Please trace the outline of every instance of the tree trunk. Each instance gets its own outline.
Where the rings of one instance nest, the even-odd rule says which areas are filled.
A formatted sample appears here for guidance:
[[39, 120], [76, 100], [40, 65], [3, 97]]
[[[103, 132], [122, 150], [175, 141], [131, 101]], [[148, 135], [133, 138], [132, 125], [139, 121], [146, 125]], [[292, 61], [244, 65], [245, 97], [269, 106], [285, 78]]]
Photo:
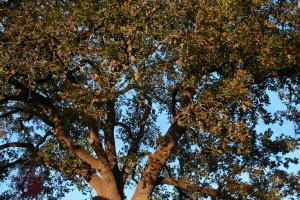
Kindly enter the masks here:
[[103, 181], [98, 175], [94, 174], [93, 174], [88, 181], [88, 182], [95, 190], [98, 196], [97, 196], [92, 199], [99, 200], [121, 200], [122, 198], [120, 193], [116, 188], [118, 187], [114, 186], [111, 186], [115, 184], [108, 183], [104, 184], [103, 185]]
[[152, 191], [153, 191], [154, 187], [156, 184], [159, 174], [162, 168], [171, 154], [171, 152], [174, 147], [177, 143], [178, 140], [181, 136], [186, 130], [186, 127], [181, 126], [176, 122], [174, 122], [169, 129], [154, 153], [148, 156], [148, 159], [147, 164], [143, 172], [143, 175], [137, 186], [136, 190], [132, 198], [132, 200], [146, 200], [150, 199]]

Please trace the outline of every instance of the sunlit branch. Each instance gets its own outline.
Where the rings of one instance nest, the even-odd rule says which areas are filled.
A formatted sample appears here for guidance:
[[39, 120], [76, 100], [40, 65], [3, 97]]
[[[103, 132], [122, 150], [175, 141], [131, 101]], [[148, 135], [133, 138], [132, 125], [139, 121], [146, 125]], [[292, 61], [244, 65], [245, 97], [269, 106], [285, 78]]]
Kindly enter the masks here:
[[99, 160], [108, 168], [110, 167], [110, 166], [106, 153], [102, 147], [101, 141], [100, 140], [98, 131], [99, 131], [97, 127], [96, 126], [91, 124], [90, 126], [89, 124], [89, 142], [91, 146], [95, 152]]
[[[185, 189], [181, 188], [175, 186], [175, 187], [177, 190], [179, 194], [179, 198], [182, 197], [188, 198], [190, 196], [186, 193]], [[166, 164], [163, 168], [163, 172], [166, 174], [167, 174], [168, 177], [173, 178], [170, 167], [167, 165]]]
[[[124, 183], [121, 179], [114, 179], [114, 177], [118, 177], [120, 173], [120, 169], [119, 169], [116, 151], [116, 146], [114, 134], [115, 132], [115, 124], [116, 118], [115, 103], [115, 99], [113, 98], [108, 100], [106, 106], [107, 110], [107, 114], [106, 127], [104, 131], [105, 143], [105, 150], [108, 162], [107, 166], [103, 160], [102, 164], [107, 167], [107, 171], [109, 171], [105, 173], [110, 173], [114, 174], [109, 178], [113, 178], [110, 184], [115, 183], [117, 188], [118, 188], [118, 191], [122, 191], [123, 191]], [[121, 196], [122, 196], [122, 192], [121, 192]]]
[[69, 168], [71, 167], [65, 168], [64, 166], [57, 162], [56, 163], [50, 162], [45, 162], [44, 164], [49, 167], [54, 168], [54, 169], [64, 173], [68, 173], [67, 170], [70, 169], [76, 173], [77, 174], [81, 176], [85, 179], [88, 179], [89, 174], [95, 173], [96, 171], [92, 168], [81, 168], [81, 169], [77, 167], [71, 168], [73, 167]]
[[[95, 170], [91, 168], [81, 168], [83, 169], [76, 168], [71, 169], [78, 175], [82, 177], [84, 179], [93, 187], [97, 188], [96, 185], [97, 184], [105, 185], [106, 184], [104, 180], [99, 176], [97, 174]], [[46, 162], [45, 165], [55, 169], [63, 173], [69, 173], [66, 171], [70, 168], [67, 169], [58, 163], [50, 163]], [[106, 189], [105, 187], [98, 187], [98, 191], [95, 191], [99, 194], [103, 193]]]
[[173, 185], [173, 186], [191, 191], [203, 193], [204, 194], [213, 197], [221, 198], [222, 199], [235, 200], [235, 198], [228, 194], [212, 188], [210, 187], [204, 186], [200, 186], [186, 182], [172, 178], [168, 177], [159, 177], [157, 181], [157, 183], [158, 185], [163, 184]]
[[[143, 172], [143, 176], [141, 180], [139, 182], [137, 188], [151, 193], [151, 192], [158, 177], [160, 172], [161, 167], [164, 166], [168, 158], [170, 157], [172, 149], [174, 148], [182, 134], [186, 133], [186, 127], [178, 125], [178, 121], [175, 121], [170, 127], [166, 134], [164, 136], [159, 144], [156, 149], [154, 153], [148, 156], [148, 160], [145, 168]], [[137, 198], [136, 197], [137, 194], [135, 193], [133, 198]]]

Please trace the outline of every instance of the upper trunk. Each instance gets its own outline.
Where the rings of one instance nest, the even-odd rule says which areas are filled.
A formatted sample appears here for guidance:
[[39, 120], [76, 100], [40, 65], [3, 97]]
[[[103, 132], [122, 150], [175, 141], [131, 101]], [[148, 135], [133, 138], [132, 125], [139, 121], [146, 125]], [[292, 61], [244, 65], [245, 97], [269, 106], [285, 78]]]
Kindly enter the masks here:
[[162, 168], [171, 154], [171, 152], [174, 147], [177, 143], [178, 140], [181, 136], [186, 130], [186, 128], [181, 126], [176, 122], [171, 125], [171, 126], [153, 154], [148, 156], [148, 159], [147, 164], [144, 170], [143, 175], [137, 186], [136, 190], [132, 198], [134, 200], [143, 200], [150, 199], [151, 194], [158, 178], [160, 172]]

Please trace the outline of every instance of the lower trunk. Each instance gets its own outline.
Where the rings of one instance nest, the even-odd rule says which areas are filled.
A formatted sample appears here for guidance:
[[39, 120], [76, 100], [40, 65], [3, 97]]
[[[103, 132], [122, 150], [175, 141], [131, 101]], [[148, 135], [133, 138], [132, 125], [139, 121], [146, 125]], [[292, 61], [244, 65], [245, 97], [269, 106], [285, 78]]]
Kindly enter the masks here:
[[113, 191], [109, 190], [107, 190], [104, 195], [102, 192], [102, 194], [98, 194], [98, 196], [93, 197], [93, 200], [95, 199], [96, 200], [96, 199], [99, 200], [121, 200], [121, 198], [118, 192]]
[[88, 182], [95, 190], [98, 196], [94, 197], [93, 200], [121, 200], [123, 195], [123, 191], [119, 192], [118, 188], [117, 190], [117, 186], [116, 182], [106, 183], [104, 182], [102, 178], [95, 174], [94, 174], [89, 178]]
[[[93, 198], [93, 199], [106, 200], [120, 200], [122, 199], [121, 196], [118, 191], [114, 190], [110, 189], [112, 188], [106, 187], [104, 185], [104, 187], [100, 185], [100, 186], [97, 187], [103, 187], [100, 190], [102, 191], [98, 193], [99, 189], [100, 188], [93, 188], [96, 190], [97, 194], [98, 195]], [[102, 189], [106, 189], [103, 193]]]

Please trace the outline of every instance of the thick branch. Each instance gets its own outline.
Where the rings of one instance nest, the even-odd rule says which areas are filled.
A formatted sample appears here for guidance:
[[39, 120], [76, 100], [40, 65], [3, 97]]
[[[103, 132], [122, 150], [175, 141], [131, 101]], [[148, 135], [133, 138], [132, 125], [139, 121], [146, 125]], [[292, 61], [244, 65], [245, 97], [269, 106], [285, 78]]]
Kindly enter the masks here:
[[[74, 172], [83, 178], [96, 190], [97, 194], [103, 194], [107, 193], [106, 191], [106, 187], [102, 187], [106, 184], [105, 182], [102, 178], [98, 176], [95, 170], [91, 169], [74, 169]], [[67, 171], [63, 166], [58, 163], [45, 163], [46, 165], [59, 171], [63, 173], [67, 173]]]
[[110, 177], [115, 179], [113, 180], [117, 185], [118, 191], [120, 192], [121, 196], [123, 196], [124, 182], [119, 178], [120, 174], [120, 170], [118, 166], [117, 156], [116, 154], [115, 137], [114, 139], [115, 125], [116, 116], [115, 109], [115, 100], [113, 99], [107, 101], [107, 117], [106, 130], [104, 131], [105, 143], [105, 148], [107, 157], [110, 165], [110, 168], [114, 174]]
[[139, 90], [143, 89], [143, 87], [137, 84], [128, 84], [125, 88], [117, 92], [117, 94], [124, 94], [128, 92], [133, 89], [139, 89]]
[[182, 91], [181, 102], [181, 107], [176, 117], [174, 117], [179, 119], [175, 120], [161, 141], [161, 142], [157, 147], [155, 151], [152, 155], [149, 155], [147, 163], [145, 168], [143, 172], [143, 175], [137, 186], [137, 188], [134, 194], [132, 199], [137, 200], [135, 199], [144, 200], [149, 199], [154, 187], [160, 172], [163, 166], [164, 166], [171, 154], [171, 152], [177, 143], [180, 137], [186, 132], [187, 128], [185, 125], [180, 125], [180, 121], [182, 117], [182, 113], [192, 100], [193, 94], [195, 90], [192, 86], [188, 86]]
[[10, 101], [20, 101], [24, 96], [24, 94], [20, 95], [22, 94], [16, 95], [8, 95], [4, 94], [4, 99], [3, 97], [0, 101], [0, 104], [4, 104]]
[[104, 164], [97, 159], [79, 146], [75, 144], [72, 137], [66, 132], [64, 126], [62, 125], [62, 121], [61, 117], [57, 114], [53, 113], [53, 111], [51, 111], [54, 116], [53, 120], [55, 124], [55, 129], [54, 134], [58, 139], [64, 143], [69, 150], [70, 151], [74, 153], [78, 158], [84, 161], [96, 170], [100, 172], [103, 178], [110, 180], [111, 176], [111, 170], [107, 168]]
[[55, 108], [51, 103], [50, 99], [46, 98], [39, 94], [34, 91], [30, 91], [30, 96], [29, 94], [29, 90], [23, 84], [12, 78], [9, 83], [13, 84], [16, 88], [22, 89], [27, 96], [32, 98], [33, 101], [35, 101], [47, 109], [50, 116], [50, 121], [52, 121], [55, 131], [54, 130], [54, 135], [67, 146], [70, 151], [74, 152], [75, 155], [87, 163], [95, 169], [99, 171], [104, 178], [109, 182], [114, 182], [114, 179], [112, 179], [111, 172], [104, 164], [84, 150], [74, 143], [73, 139], [71, 137], [65, 130], [63, 125], [62, 120]]
[[48, 82], [46, 81], [50, 81], [53, 77], [53, 75], [51, 74], [46, 74], [43, 78], [35, 80], [36, 83], [42, 84]]
[[[17, 142], [7, 143], [0, 146], [0, 150], [2, 150], [6, 148], [13, 147], [26, 148], [32, 152], [34, 154], [36, 154], [38, 151], [39, 146], [44, 143], [47, 137], [53, 133], [49, 131], [49, 132], [46, 133], [36, 146], [36, 147], [31, 143], [25, 143]], [[30, 160], [33, 156], [27, 157], [29, 158], [24, 158], [24, 156], [22, 156], [22, 157], [15, 161], [7, 164], [1, 167], [0, 168], [0, 172], [7, 169], [7, 168], [14, 167], [14, 166], [19, 164]]]
[[[61, 117], [56, 113], [50, 113], [54, 116], [53, 120], [55, 124], [55, 130], [54, 134], [58, 139], [64, 143], [69, 150], [70, 151], [74, 153], [74, 155], [80, 159], [85, 162], [101, 174], [101, 176], [105, 181], [106, 182], [104, 186], [105, 187], [109, 188], [109, 190], [114, 191], [118, 191], [118, 186], [114, 175], [108, 164], [102, 162], [103, 160], [98, 159], [93, 156], [79, 146], [75, 144], [75, 143], [72, 138], [65, 130], [62, 121]], [[50, 111], [53, 112], [55, 111]]]
[[[0, 146], [0, 150], [2, 150], [6, 148], [13, 147], [26, 148], [32, 152], [34, 154], [36, 154], [38, 151], [39, 146], [45, 142], [46, 138], [50, 135], [52, 135], [52, 132], [48, 131], [42, 138], [36, 146], [36, 147], [31, 143], [25, 143], [17, 142], [7, 143]], [[24, 156], [22, 156], [22, 157], [15, 161], [7, 164], [1, 167], [0, 170], [1, 171], [2, 171], [8, 168], [13, 167], [18, 164], [22, 163], [29, 160], [32, 156], [28, 158], [24, 158]]]
[[115, 141], [114, 136], [115, 117], [115, 110], [114, 106], [115, 102], [114, 100], [109, 100], [107, 103], [107, 120], [105, 134], [105, 148], [107, 155], [108, 159], [110, 163], [111, 168], [117, 171], [119, 171], [117, 164], [116, 153]]
[[137, 186], [137, 188], [132, 199], [137, 200], [144, 200], [149, 199], [162, 167], [170, 156], [172, 150], [177, 143], [178, 140], [181, 136], [186, 130], [186, 127], [180, 126], [176, 120], [171, 126], [163, 138], [161, 142], [158, 146], [155, 152], [151, 155], [149, 155], [148, 159], [147, 164], [144, 170], [143, 175]]
[[157, 184], [165, 184], [172, 185], [179, 188], [190, 190], [190, 191], [199, 192], [212, 197], [216, 197], [221, 199], [236, 200], [232, 196], [228, 194], [212, 188], [210, 187], [204, 186], [200, 186], [186, 182], [169, 177], [159, 177], [157, 181]]
[[[13, 109], [9, 112], [5, 113], [2, 115], [0, 115], [0, 118], [4, 118], [13, 114], [18, 113], [22, 113], [27, 114], [31, 116], [35, 116], [42, 120], [44, 123], [51, 127], [53, 127], [53, 123], [50, 120], [48, 116], [44, 113], [43, 112], [44, 108], [34, 109], [24, 106], [24, 108], [20, 106], [12, 106], [11, 109]], [[20, 97], [19, 101], [24, 101], [24, 98], [27, 99], [27, 98], [23, 96], [23, 97]], [[30, 118], [25, 121], [29, 121], [31, 118], [30, 116]]]
[[54, 136], [55, 136], [66, 145], [67, 148], [72, 152], [80, 159], [84, 161], [92, 167], [99, 172], [106, 181], [112, 185], [110, 187], [116, 187], [114, 176], [109, 168], [103, 163], [90, 154], [79, 146], [75, 144], [72, 137], [66, 132], [62, 122], [62, 119], [55, 107], [55, 106], [51, 104], [51, 100], [39, 94], [34, 91], [29, 91], [29, 89], [24, 85], [17, 80], [10, 76], [9, 82], [13, 85], [18, 89], [21, 89], [24, 93], [24, 98], [20, 100], [26, 101], [26, 97], [31, 99], [31, 101], [34, 101], [43, 107], [48, 111], [49, 117], [49, 121], [53, 122], [54, 132]]
[[89, 142], [91, 146], [95, 152], [99, 160], [108, 168], [110, 168], [110, 165], [106, 154], [103, 148], [102, 147], [101, 142], [99, 138], [98, 128], [93, 124], [92, 123], [89, 127], [89, 138], [90, 136]]

